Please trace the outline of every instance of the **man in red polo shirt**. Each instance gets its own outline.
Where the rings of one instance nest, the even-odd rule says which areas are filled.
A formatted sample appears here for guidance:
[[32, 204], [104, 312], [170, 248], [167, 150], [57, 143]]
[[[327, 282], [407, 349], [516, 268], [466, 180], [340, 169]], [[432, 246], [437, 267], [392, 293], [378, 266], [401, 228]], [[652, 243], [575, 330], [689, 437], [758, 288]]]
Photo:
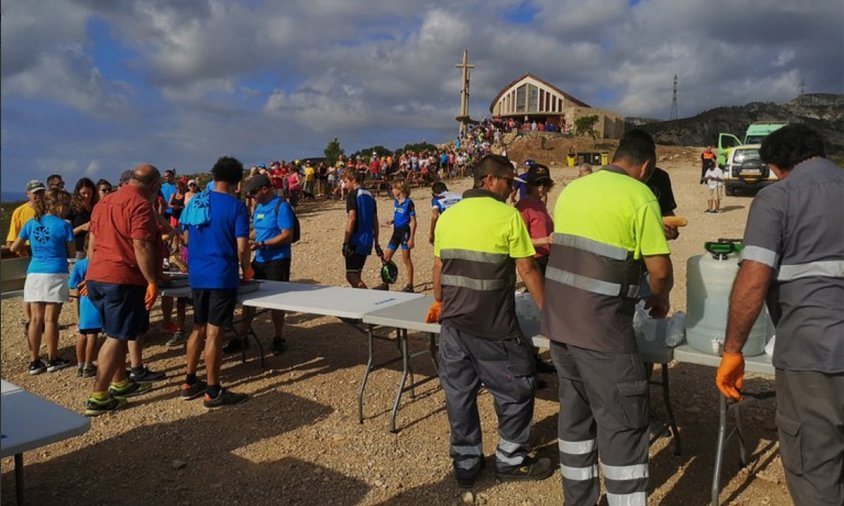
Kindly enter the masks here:
[[85, 415], [94, 416], [121, 408], [127, 404], [126, 398], [149, 391], [152, 385], [133, 382], [128, 378], [125, 368], [128, 341], [134, 340], [146, 331], [149, 323], [149, 310], [157, 298], [158, 253], [155, 242], [159, 233], [152, 201], [160, 189], [160, 173], [153, 165], [141, 164], [133, 170], [129, 181], [117, 191], [105, 197], [94, 209], [90, 223], [88, 255], [90, 262], [85, 288], [90, 299], [101, 315], [106, 339], [98, 355], [98, 368], [94, 391], [87, 400]]

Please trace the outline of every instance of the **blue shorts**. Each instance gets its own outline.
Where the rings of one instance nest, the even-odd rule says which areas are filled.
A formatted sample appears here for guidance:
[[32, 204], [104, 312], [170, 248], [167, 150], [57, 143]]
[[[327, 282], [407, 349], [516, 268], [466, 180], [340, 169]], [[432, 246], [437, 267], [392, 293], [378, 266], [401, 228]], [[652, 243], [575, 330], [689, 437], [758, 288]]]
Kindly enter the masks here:
[[102, 329], [106, 336], [123, 341], [135, 340], [138, 336], [145, 333], [149, 327], [149, 313], [146, 309], [144, 301], [146, 293], [146, 286], [126, 285], [87, 281], [88, 297], [99, 313], [103, 323]]

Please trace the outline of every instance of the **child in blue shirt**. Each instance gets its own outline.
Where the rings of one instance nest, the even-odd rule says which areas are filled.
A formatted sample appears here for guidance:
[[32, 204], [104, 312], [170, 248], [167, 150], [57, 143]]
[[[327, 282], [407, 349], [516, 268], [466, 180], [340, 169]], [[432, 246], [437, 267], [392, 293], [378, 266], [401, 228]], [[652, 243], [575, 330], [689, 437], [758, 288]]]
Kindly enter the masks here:
[[[406, 292], [413, 292], [414, 267], [412, 261], [410, 251], [415, 245], [416, 219], [415, 207], [413, 202], [410, 198], [410, 189], [406, 180], [395, 180], [392, 184], [392, 191], [394, 198], [394, 218], [386, 223], [393, 225], [394, 229], [383, 258], [386, 263], [391, 260], [400, 245], [402, 252], [402, 259], [407, 271], [408, 284], [401, 291]], [[378, 289], [387, 289], [386, 284], [382, 284]]]
[[[88, 296], [79, 296], [79, 333], [76, 346], [77, 365], [77, 377], [96, 377], [96, 366], [93, 362], [97, 354], [96, 349], [97, 339], [102, 327], [102, 318]], [[74, 265], [69, 278], [69, 289], [78, 290], [79, 286], [85, 279], [88, 269], [89, 259], [85, 258], [77, 261]], [[87, 250], [87, 236], [85, 241]]]

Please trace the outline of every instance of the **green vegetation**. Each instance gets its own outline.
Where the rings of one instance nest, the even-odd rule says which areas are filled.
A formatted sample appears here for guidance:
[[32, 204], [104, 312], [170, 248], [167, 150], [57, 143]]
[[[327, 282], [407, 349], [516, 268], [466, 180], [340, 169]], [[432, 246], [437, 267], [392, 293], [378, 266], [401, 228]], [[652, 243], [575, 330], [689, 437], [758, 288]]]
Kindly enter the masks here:
[[335, 138], [329, 142], [324, 150], [324, 154], [326, 158], [326, 163], [331, 166], [335, 165], [340, 156], [340, 155], [344, 154], [344, 150], [341, 148], [340, 143], [337, 138]]
[[392, 154], [392, 151], [380, 145], [364, 148], [354, 153], [349, 156], [350, 159], [355, 159], [358, 155], [363, 159], [369, 160], [374, 151], [378, 157], [386, 156]]
[[598, 115], [592, 115], [590, 116], [583, 116], [574, 120], [576, 134], [582, 136], [590, 136], [594, 141], [598, 133], [594, 130], [599, 118]]
[[418, 153], [422, 151], [435, 151], [438, 149], [437, 146], [423, 141], [422, 143], [407, 144], [403, 147], [396, 150], [396, 154], [400, 154], [407, 151], [413, 151]]

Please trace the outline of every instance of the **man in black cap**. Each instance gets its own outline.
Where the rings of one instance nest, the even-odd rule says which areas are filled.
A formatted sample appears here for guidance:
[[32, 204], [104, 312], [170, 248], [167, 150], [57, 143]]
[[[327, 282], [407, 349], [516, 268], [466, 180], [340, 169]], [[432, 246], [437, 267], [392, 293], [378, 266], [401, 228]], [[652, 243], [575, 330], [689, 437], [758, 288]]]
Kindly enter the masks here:
[[550, 253], [550, 248], [554, 227], [552, 219], [547, 210], [547, 202], [548, 194], [554, 184], [547, 166], [535, 163], [524, 176], [526, 191], [525, 196], [518, 201], [516, 206], [526, 224], [531, 237], [531, 241], [536, 251], [534, 257], [543, 275], [547, 266]]
[[[277, 196], [271, 181], [266, 175], [258, 173], [244, 187], [244, 193], [255, 201], [252, 223], [253, 227], [250, 233], [250, 249], [256, 253], [252, 265], [256, 279], [276, 281], [290, 281], [291, 250], [295, 221], [294, 211], [287, 200]], [[283, 311], [272, 310], [271, 314], [275, 332], [272, 346], [275, 354], [284, 353], [286, 344], [282, 334], [285, 314]], [[251, 308], [244, 308], [244, 331], [248, 331], [255, 310]], [[231, 353], [240, 350], [240, 340], [233, 339], [224, 348], [224, 352]]]

